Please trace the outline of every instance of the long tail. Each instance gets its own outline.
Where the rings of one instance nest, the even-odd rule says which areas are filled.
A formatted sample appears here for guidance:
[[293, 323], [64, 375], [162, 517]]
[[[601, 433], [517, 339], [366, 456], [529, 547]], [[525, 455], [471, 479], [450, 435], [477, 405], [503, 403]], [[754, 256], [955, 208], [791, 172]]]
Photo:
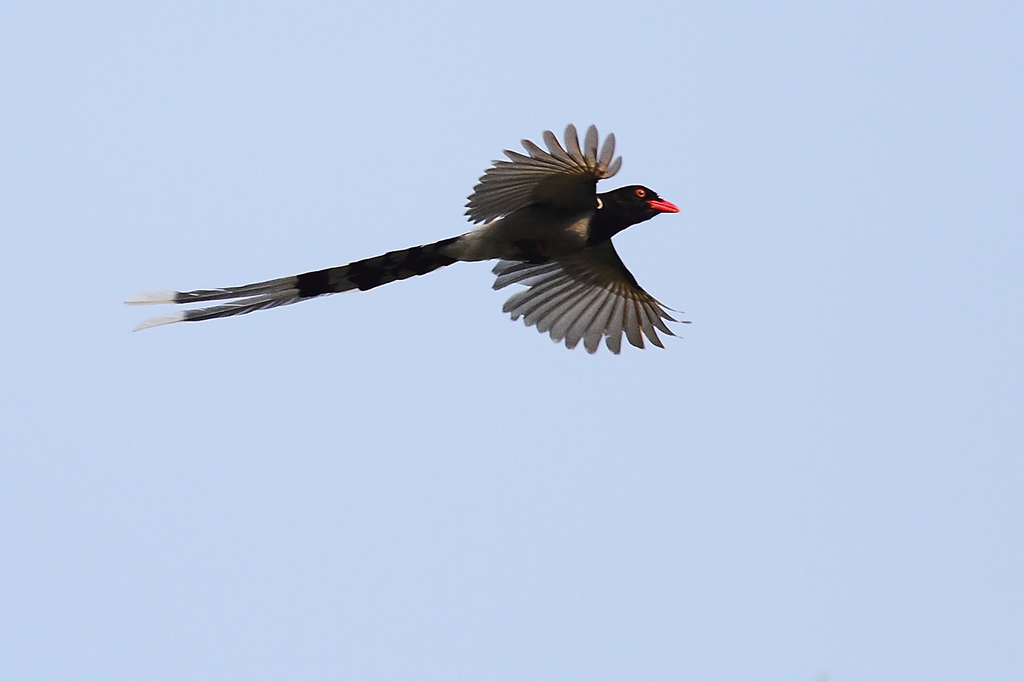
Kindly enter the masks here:
[[149, 291], [131, 295], [124, 303], [131, 305], [140, 305], [173, 303], [182, 304], [220, 300], [231, 301], [217, 306], [186, 310], [149, 318], [135, 327], [135, 331], [151, 327], [186, 321], [197, 321], [232, 316], [294, 303], [314, 297], [357, 289], [363, 291], [394, 281], [424, 274], [453, 263], [457, 260], [440, 251], [460, 238], [454, 237], [433, 243], [396, 251], [336, 267], [235, 287], [178, 292], [174, 291]]

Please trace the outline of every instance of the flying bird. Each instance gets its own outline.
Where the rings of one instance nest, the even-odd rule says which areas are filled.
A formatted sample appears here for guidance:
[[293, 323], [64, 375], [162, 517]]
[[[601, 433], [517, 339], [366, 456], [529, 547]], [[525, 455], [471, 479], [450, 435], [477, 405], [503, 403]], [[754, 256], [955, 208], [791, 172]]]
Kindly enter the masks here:
[[462, 235], [326, 269], [235, 287], [189, 291], [150, 291], [132, 295], [124, 302], [133, 305], [227, 301], [210, 307], [189, 309], [146, 319], [135, 330], [179, 322], [191, 322], [243, 314], [355, 289], [363, 291], [397, 280], [422, 275], [456, 262], [496, 260], [494, 290], [514, 284], [527, 286], [507, 299], [503, 311], [561, 342], [572, 350], [581, 340], [588, 353], [596, 352], [603, 337], [610, 352], [620, 353], [623, 333], [633, 346], [644, 348], [644, 337], [663, 348], [655, 329], [674, 336], [665, 321], [677, 322], [663, 305], [642, 289], [619, 257], [610, 239], [620, 231], [662, 213], [677, 213], [680, 209], [645, 186], [631, 185], [597, 194], [597, 181], [615, 176], [621, 166], [621, 157], [614, 158], [615, 138], [610, 133], [599, 150], [597, 127], [589, 126], [581, 149], [575, 125], [566, 127], [563, 148], [550, 130], [542, 134], [547, 151], [527, 139], [521, 142], [527, 154], [505, 150], [508, 160], [493, 161], [468, 198], [466, 215], [476, 227]]

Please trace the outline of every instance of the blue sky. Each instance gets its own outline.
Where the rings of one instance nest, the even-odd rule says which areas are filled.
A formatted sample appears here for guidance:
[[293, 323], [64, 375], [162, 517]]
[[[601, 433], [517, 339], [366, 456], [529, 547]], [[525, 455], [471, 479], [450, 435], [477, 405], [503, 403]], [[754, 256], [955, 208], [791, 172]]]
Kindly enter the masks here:
[[[1024, 9], [1017, 3], [478, 3], [6, 3], [0, 11], [0, 278], [6, 292], [0, 372], [0, 667], [10, 679], [816, 680], [1018, 680], [1024, 667], [1024, 316]], [[643, 287], [693, 321], [665, 349], [571, 352], [504, 316], [487, 264], [459, 264], [422, 278], [234, 319], [129, 332], [149, 311], [120, 304], [135, 290], [235, 285], [344, 263], [465, 232], [464, 201], [480, 174], [502, 150], [571, 122], [616, 134], [624, 168], [605, 188], [643, 182], [683, 209], [622, 233], [615, 245]]]

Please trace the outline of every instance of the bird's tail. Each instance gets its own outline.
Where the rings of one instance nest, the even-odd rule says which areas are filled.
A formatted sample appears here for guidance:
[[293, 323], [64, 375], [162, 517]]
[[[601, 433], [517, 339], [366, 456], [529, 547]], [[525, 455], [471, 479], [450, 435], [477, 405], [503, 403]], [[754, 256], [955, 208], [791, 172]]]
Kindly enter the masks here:
[[151, 327], [186, 321], [197, 321], [232, 316], [294, 303], [318, 296], [357, 289], [363, 291], [394, 281], [424, 274], [453, 263], [458, 259], [441, 253], [443, 249], [460, 238], [454, 237], [433, 243], [396, 251], [336, 267], [241, 286], [183, 292], [171, 291], [151, 291], [135, 294], [124, 300], [127, 305], [141, 305], [172, 303], [183, 304], [223, 300], [229, 301], [215, 306], [191, 309], [149, 318], [135, 327], [135, 331]]

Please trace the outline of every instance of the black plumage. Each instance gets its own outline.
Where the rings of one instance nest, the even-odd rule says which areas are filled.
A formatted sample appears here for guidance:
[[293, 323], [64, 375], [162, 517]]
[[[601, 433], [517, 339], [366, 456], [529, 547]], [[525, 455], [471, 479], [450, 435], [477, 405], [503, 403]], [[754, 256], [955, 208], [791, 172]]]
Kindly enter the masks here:
[[645, 186], [632, 185], [597, 194], [597, 181], [613, 176], [621, 165], [621, 157], [614, 158], [615, 137], [609, 134], [599, 152], [597, 127], [590, 126], [581, 148], [574, 125], [566, 127], [564, 149], [549, 130], [543, 135], [547, 151], [524, 139], [525, 154], [506, 150], [508, 160], [496, 161], [481, 177], [467, 203], [467, 217], [478, 226], [463, 235], [392, 252], [335, 267], [238, 287], [181, 292], [167, 291], [146, 292], [127, 298], [128, 304], [227, 302], [210, 307], [185, 310], [145, 320], [137, 329], [183, 321], [196, 321], [242, 314], [329, 294], [357, 289], [364, 291], [393, 281], [427, 273], [458, 261], [497, 260], [495, 290], [516, 283], [527, 287], [507, 300], [504, 311], [573, 348], [582, 340], [587, 351], [594, 353], [603, 337], [609, 349], [618, 354], [623, 333], [631, 344], [643, 348], [644, 337], [661, 347], [656, 330], [672, 335], [665, 321], [675, 321], [662, 305], [642, 289], [617, 254], [610, 239], [626, 228], [677, 208]]

